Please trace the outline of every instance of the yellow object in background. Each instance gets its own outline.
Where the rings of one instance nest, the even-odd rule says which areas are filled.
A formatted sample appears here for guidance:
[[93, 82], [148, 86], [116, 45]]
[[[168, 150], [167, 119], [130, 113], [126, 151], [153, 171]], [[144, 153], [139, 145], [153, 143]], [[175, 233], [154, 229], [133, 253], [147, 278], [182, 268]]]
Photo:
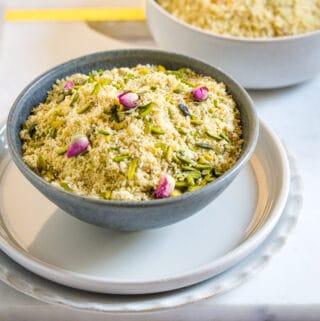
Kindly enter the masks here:
[[54, 21], [141, 21], [145, 19], [145, 13], [143, 8], [74, 8], [68, 9], [15, 9], [7, 10], [6, 15], [6, 21]]

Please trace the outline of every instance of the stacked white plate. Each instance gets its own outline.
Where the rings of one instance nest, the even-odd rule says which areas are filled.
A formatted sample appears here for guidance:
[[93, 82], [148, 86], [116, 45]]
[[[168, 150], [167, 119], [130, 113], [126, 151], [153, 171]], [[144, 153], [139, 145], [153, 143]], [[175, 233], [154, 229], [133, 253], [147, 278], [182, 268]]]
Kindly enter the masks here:
[[62, 211], [44, 197], [22, 176], [9, 157], [4, 125], [0, 131], [0, 279], [19, 291], [43, 301], [81, 309], [112, 312], [149, 311], [173, 307], [197, 301], [223, 293], [239, 285], [252, 276], [266, 263], [283, 244], [297, 219], [302, 200], [301, 179], [292, 156], [288, 154], [272, 130], [262, 123], [258, 145], [250, 162], [236, 179], [220, 197], [200, 212], [186, 220], [164, 228], [134, 233], [121, 233], [96, 227], [77, 220]]

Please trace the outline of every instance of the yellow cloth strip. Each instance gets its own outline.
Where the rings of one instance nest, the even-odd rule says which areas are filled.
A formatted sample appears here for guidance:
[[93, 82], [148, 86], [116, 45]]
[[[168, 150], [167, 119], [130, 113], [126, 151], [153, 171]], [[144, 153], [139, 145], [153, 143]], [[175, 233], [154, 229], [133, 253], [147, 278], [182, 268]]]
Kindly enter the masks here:
[[6, 21], [68, 21], [140, 21], [145, 19], [145, 13], [143, 8], [73, 8], [69, 9], [15, 9], [7, 10], [6, 15]]

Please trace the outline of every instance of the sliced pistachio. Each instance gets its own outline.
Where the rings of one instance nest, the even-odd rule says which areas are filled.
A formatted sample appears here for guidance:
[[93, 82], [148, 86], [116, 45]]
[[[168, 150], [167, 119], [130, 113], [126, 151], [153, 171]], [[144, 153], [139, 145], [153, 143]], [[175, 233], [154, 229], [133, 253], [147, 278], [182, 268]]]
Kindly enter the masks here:
[[213, 167], [212, 165], [208, 164], [199, 164], [199, 163], [195, 165], [195, 168], [200, 170], [205, 169], [212, 169]]
[[223, 139], [228, 142], [230, 142], [230, 140], [228, 136], [224, 133], [221, 133], [219, 136]]
[[166, 68], [162, 65], [158, 65], [157, 68], [158, 71], [162, 72], [166, 72]]
[[173, 88], [173, 93], [178, 94], [180, 94], [184, 92], [184, 87], [182, 85], [178, 85], [174, 90]]
[[107, 190], [103, 195], [103, 198], [107, 200], [110, 200], [111, 199], [112, 191], [111, 190]]
[[68, 184], [64, 182], [60, 182], [59, 185], [66, 191], [70, 192], [74, 192], [74, 191]]
[[30, 138], [33, 138], [36, 132], [36, 125], [37, 125], [36, 123], [32, 123], [29, 128], [28, 131]]
[[200, 148], [214, 150], [214, 147], [208, 144], [204, 143], [196, 143], [196, 146]]
[[47, 165], [46, 161], [43, 157], [42, 155], [39, 155], [37, 163], [37, 167], [40, 173], [41, 172], [47, 171]]
[[75, 103], [79, 100], [79, 94], [80, 93], [76, 92], [73, 97], [71, 101], [69, 106], [72, 107], [74, 107]]
[[66, 153], [68, 149], [68, 146], [65, 146], [60, 148], [55, 152], [59, 155], [62, 155]]
[[138, 163], [136, 159], [132, 159], [130, 163], [129, 164], [127, 175], [128, 179], [130, 179], [130, 180], [134, 178], [138, 165]]
[[194, 125], [199, 125], [204, 124], [202, 123], [204, 122], [199, 119], [194, 118], [190, 120], [190, 123]]
[[116, 130], [120, 130], [124, 128], [124, 123], [115, 123], [113, 126], [114, 129]]
[[168, 114], [170, 119], [172, 120], [174, 118], [173, 115], [173, 110], [170, 108], [168, 108]]
[[217, 99], [214, 99], [213, 103], [214, 101], [214, 106], [217, 107], [219, 106], [219, 103]]
[[191, 177], [195, 179], [198, 179], [202, 177], [201, 172], [196, 170], [192, 170], [194, 171], [189, 171], [186, 173], [186, 177]]
[[184, 79], [181, 79], [181, 82], [187, 85], [192, 88], [196, 87], [195, 86], [195, 85]]
[[174, 190], [171, 195], [171, 197], [176, 197], [182, 195], [182, 192], [177, 189], [174, 189]]
[[161, 135], [165, 134], [165, 131], [160, 128], [156, 127], [153, 127], [152, 125], [151, 129], [151, 133], [157, 135]]
[[187, 164], [189, 165], [193, 163], [192, 160], [191, 160], [180, 153], [177, 153], [175, 154], [179, 161], [180, 160], [182, 163]]
[[91, 93], [93, 95], [98, 95], [102, 88], [100, 83], [97, 83], [94, 87], [94, 88]]
[[182, 135], [187, 135], [188, 133], [184, 130], [182, 128], [176, 127], [176, 129], [178, 132], [179, 133]]
[[52, 138], [56, 138], [57, 130], [56, 128], [50, 127], [48, 131], [49, 136]]
[[108, 136], [112, 134], [108, 131], [104, 129], [100, 129], [99, 132], [99, 133], [105, 136]]
[[142, 112], [141, 110], [140, 116], [144, 118], [145, 117], [151, 112], [153, 107], [153, 103], [151, 102], [146, 105], [141, 107], [139, 107], [139, 109], [141, 108]]
[[129, 156], [131, 155], [118, 155], [120, 156], [116, 156], [112, 159], [116, 162], [120, 162], [125, 160], [131, 157]]
[[184, 181], [178, 181], [177, 183], [176, 181], [175, 187], [179, 189], [182, 188], [188, 187], [188, 183]]
[[222, 138], [218, 135], [210, 131], [207, 131], [205, 132], [208, 137], [213, 138], [217, 140], [221, 140]]
[[87, 104], [77, 110], [77, 114], [82, 114], [89, 110], [89, 108], [93, 105], [90, 103]]

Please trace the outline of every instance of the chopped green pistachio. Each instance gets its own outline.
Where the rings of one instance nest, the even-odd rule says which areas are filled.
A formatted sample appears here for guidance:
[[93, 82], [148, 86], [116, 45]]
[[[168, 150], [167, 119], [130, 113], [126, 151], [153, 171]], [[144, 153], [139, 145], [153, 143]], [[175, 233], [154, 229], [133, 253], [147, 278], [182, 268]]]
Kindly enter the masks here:
[[71, 101], [69, 106], [72, 107], [76, 104], [75, 103], [79, 100], [79, 94], [80, 93], [76, 92], [73, 97]]
[[184, 79], [181, 79], [181, 82], [187, 85], [192, 88], [196, 87], [195, 86], [195, 85], [191, 83]]
[[65, 191], [72, 192], [74, 191], [68, 184], [64, 182], [60, 182], [59, 184]]
[[196, 146], [200, 148], [206, 149], [210, 149], [213, 150], [214, 148], [214, 147], [208, 144], [204, 143], [196, 143]]
[[180, 191], [176, 189], [171, 193], [171, 197], [176, 197], [182, 195], [181, 191]]
[[95, 80], [95, 72], [93, 71], [94, 72], [90, 72], [88, 78], [87, 82], [89, 83], [93, 83]]
[[164, 152], [167, 151], [168, 147], [168, 145], [162, 142], [157, 142], [154, 146], [157, 148], [161, 148]]
[[57, 103], [61, 103], [65, 98], [65, 95], [63, 94], [59, 94], [56, 100]]
[[142, 112], [141, 111], [140, 116], [144, 118], [145, 117], [151, 112], [153, 107], [153, 103], [151, 102], [147, 104], [147, 105], [139, 107], [140, 110], [141, 108]]
[[129, 73], [128, 73], [124, 75], [124, 79], [126, 83], [130, 80], [133, 79], [137, 78], [137, 76], [133, 74]]
[[182, 85], [178, 85], [173, 91], [173, 93], [180, 94], [184, 92], [184, 87]]
[[190, 159], [184, 156], [180, 153], [177, 153], [175, 154], [178, 159], [179, 160], [183, 163], [187, 164], [189, 165], [193, 163]]
[[53, 181], [55, 178], [54, 174], [50, 171], [47, 171], [46, 173], [46, 177], [47, 177], [49, 181]]
[[172, 157], [173, 153], [172, 148], [170, 145], [167, 149], [165, 157], [168, 162], [171, 162], [172, 161]]
[[131, 155], [118, 155], [120, 156], [115, 156], [113, 160], [116, 162], [120, 162], [125, 160], [131, 157], [129, 156]]
[[225, 133], [221, 133], [220, 136], [221, 138], [228, 142], [230, 142], [229, 138]]
[[108, 136], [112, 134], [108, 131], [104, 129], [100, 129], [99, 132], [99, 133], [105, 136]]
[[132, 159], [129, 165], [127, 175], [128, 179], [133, 179], [135, 175], [138, 165], [138, 164], [136, 159]]
[[165, 134], [165, 131], [160, 128], [156, 127], [153, 127], [152, 125], [151, 129], [151, 133], [157, 135], [161, 135]]
[[182, 188], [188, 187], [188, 183], [184, 181], [179, 181], [175, 183], [175, 187], [179, 189]]
[[37, 163], [37, 167], [39, 171], [40, 172], [47, 171], [47, 165], [46, 161], [43, 157], [42, 155], [39, 155]]
[[189, 171], [185, 173], [186, 177], [190, 176], [191, 177], [195, 179], [197, 179], [201, 177], [202, 177], [201, 172], [196, 170], [192, 170], [194, 171]]
[[171, 121], [174, 117], [173, 116], [173, 110], [170, 108], [168, 108], [169, 119], [170, 117]]
[[203, 124], [203, 121], [202, 121], [198, 119], [194, 118], [190, 120], [190, 123], [194, 125], [199, 125]]
[[36, 125], [37, 125], [36, 123], [32, 123], [29, 128], [28, 131], [30, 137], [33, 138], [36, 132]]
[[217, 99], [214, 99], [213, 103], [214, 101], [214, 106], [217, 107], [218, 107], [219, 103]]
[[56, 138], [57, 130], [56, 128], [50, 127], [48, 131], [49, 136], [52, 138]]
[[94, 88], [91, 93], [93, 95], [98, 95], [102, 88], [100, 84], [101, 83], [97, 83], [94, 87]]
[[66, 121], [63, 119], [57, 119], [59, 120], [54, 120], [50, 123], [51, 127], [56, 128], [60, 127], [65, 124]]
[[189, 166], [183, 165], [180, 167], [184, 170], [189, 171], [193, 171], [194, 169], [194, 168]]
[[78, 115], [79, 114], [82, 114], [89, 110], [89, 109], [92, 105], [93, 104], [89, 103], [80, 108], [76, 111]]
[[116, 130], [120, 130], [124, 128], [124, 124], [122, 123], [115, 123], [113, 126], [114, 129]]
[[111, 199], [112, 191], [111, 190], [107, 190], [103, 195], [104, 199], [109, 200]]
[[176, 128], [177, 131], [182, 135], [187, 135], [187, 132], [181, 128]]
[[59, 155], [62, 155], [66, 153], [68, 149], [68, 146], [65, 146], [60, 148], [55, 152]]
[[156, 91], [157, 89], [157, 87], [155, 86], [151, 86], [150, 89], [152, 91]]
[[200, 170], [205, 169], [212, 169], [213, 167], [212, 165], [208, 164], [197, 164], [196, 163], [195, 168]]
[[166, 72], [166, 68], [162, 65], [158, 65], [157, 68], [158, 71], [162, 72]]
[[186, 179], [189, 187], [190, 186], [194, 186], [195, 184], [194, 178], [191, 176], [187, 176]]
[[207, 131], [205, 132], [208, 137], [213, 138], [217, 140], [221, 140], [222, 138], [218, 135], [210, 131]]

